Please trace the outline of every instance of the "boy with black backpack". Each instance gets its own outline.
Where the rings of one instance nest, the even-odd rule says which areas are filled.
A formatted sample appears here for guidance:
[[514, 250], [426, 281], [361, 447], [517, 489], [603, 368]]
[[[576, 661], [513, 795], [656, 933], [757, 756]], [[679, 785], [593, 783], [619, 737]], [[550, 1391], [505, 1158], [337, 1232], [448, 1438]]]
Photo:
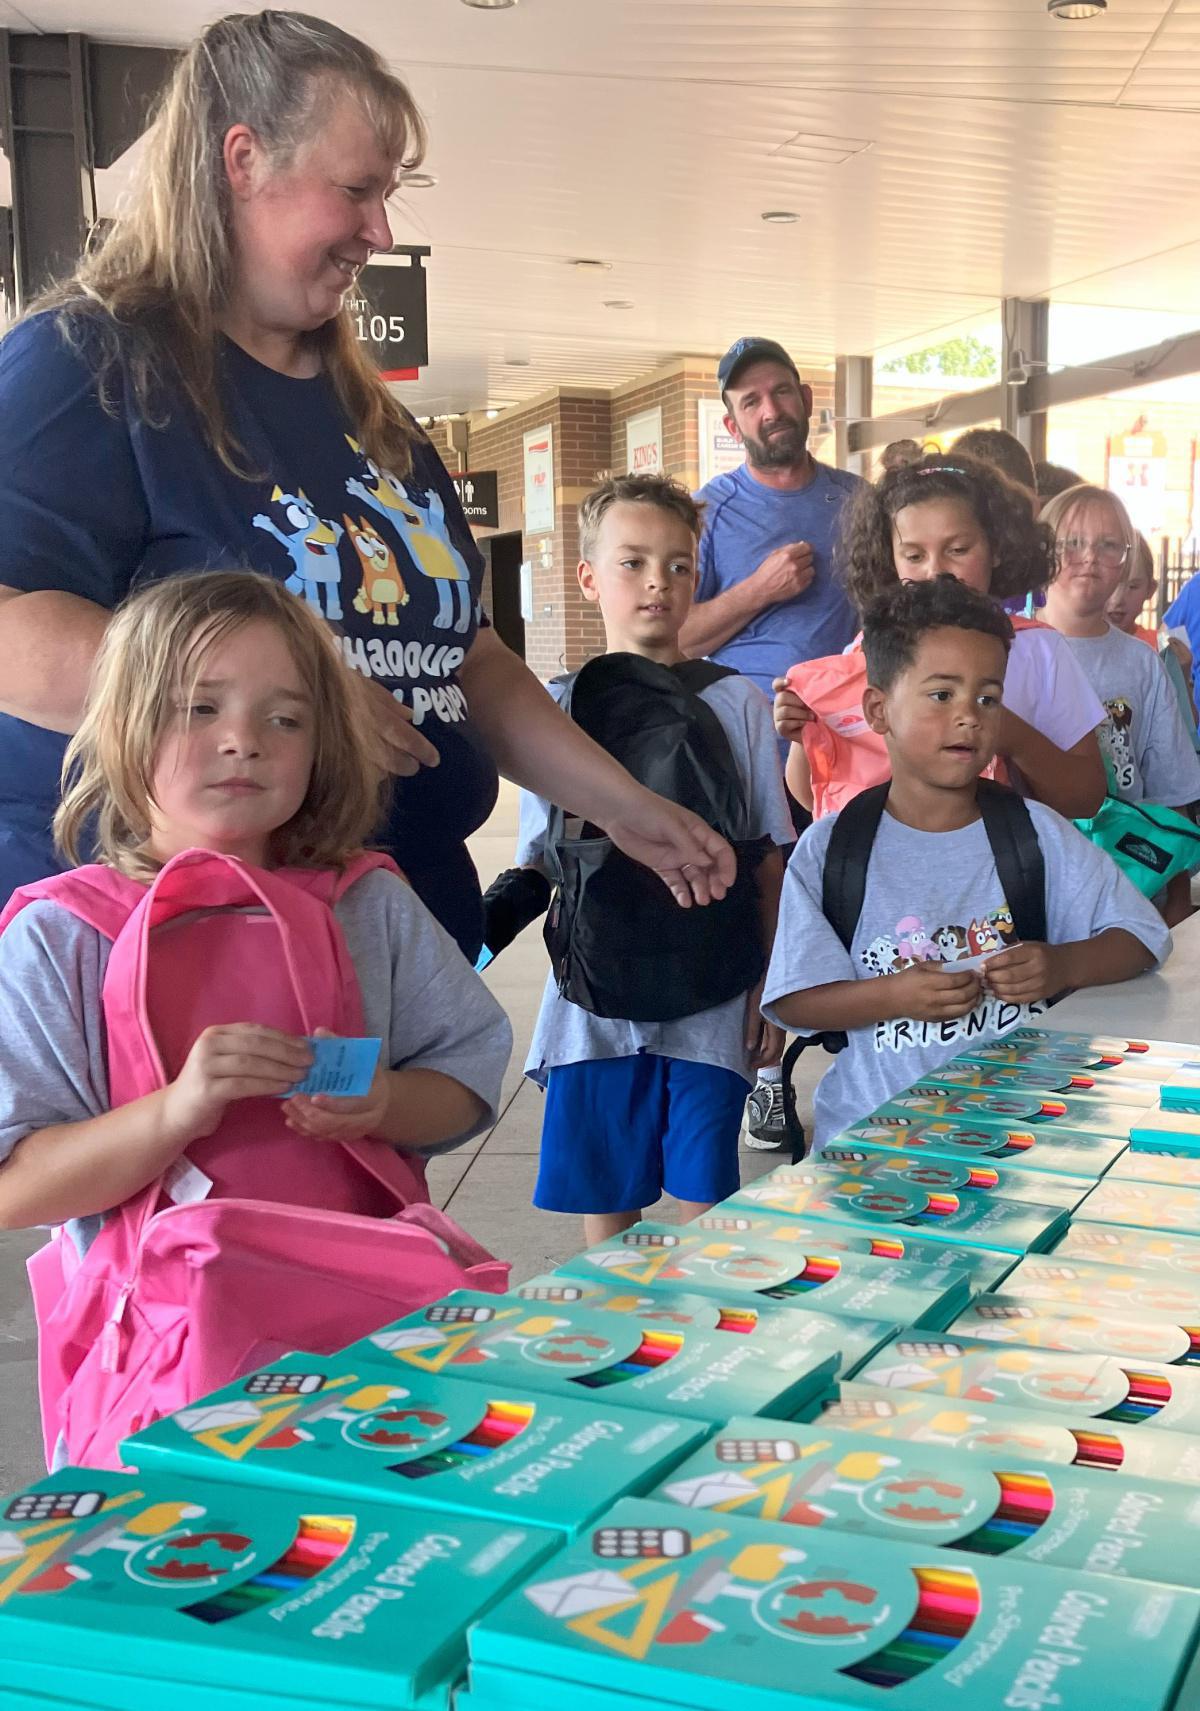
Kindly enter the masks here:
[[759, 1013], [762, 981], [773, 936], [784, 863], [779, 849], [794, 840], [769, 702], [757, 687], [730, 669], [684, 657], [677, 638], [693, 601], [701, 511], [683, 486], [661, 475], [611, 477], [585, 500], [580, 510], [580, 587], [604, 618], [607, 652], [549, 688], [566, 712], [643, 783], [699, 813], [729, 839], [738, 854], [738, 877], [724, 900], [682, 911], [659, 881], [638, 868], [599, 832], [526, 792], [522, 796], [518, 861], [539, 868], [555, 887], [546, 934], [552, 965], [525, 1071], [547, 1089], [536, 1203], [540, 1208], [584, 1214], [588, 1246], [628, 1228], [665, 1190], [683, 1202], [685, 1217], [695, 1216], [739, 1187], [738, 1138], [747, 1090], [759, 1065], [778, 1061], [783, 1038]]
[[1160, 917], [1107, 857], [1053, 810], [978, 777], [995, 754], [1011, 625], [1000, 607], [951, 575], [897, 585], [874, 600], [864, 617], [863, 644], [868, 675], [862, 714], [888, 746], [893, 777], [814, 825], [799, 842], [785, 878], [779, 926], [764, 992], [764, 1013], [799, 1034], [820, 1035], [836, 1056], [816, 1091], [814, 1137], [817, 1148], [962, 1051], [966, 1042], [996, 1038], [1045, 1008], [1046, 1001], [1068, 989], [1126, 980], [1165, 959], [1172, 941]]

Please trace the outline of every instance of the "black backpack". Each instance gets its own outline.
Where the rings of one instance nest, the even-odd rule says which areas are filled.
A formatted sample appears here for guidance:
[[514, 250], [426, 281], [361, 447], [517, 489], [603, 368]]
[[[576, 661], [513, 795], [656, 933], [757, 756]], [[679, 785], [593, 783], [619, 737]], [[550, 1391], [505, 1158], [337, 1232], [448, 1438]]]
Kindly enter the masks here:
[[[1023, 941], [1044, 942], [1047, 931], [1044, 858], [1025, 798], [1005, 787], [981, 778], [978, 784], [977, 798], [995, 865], [1012, 915], [1015, 933]], [[822, 912], [849, 953], [863, 908], [869, 861], [890, 788], [890, 780], [857, 794], [839, 813], [827, 846], [822, 885]], [[782, 1065], [782, 1087], [786, 1121], [794, 1161], [805, 1154], [805, 1132], [799, 1121], [791, 1076], [802, 1051], [817, 1044], [833, 1055], [848, 1045], [846, 1033], [838, 1031], [797, 1037], [786, 1050]]]
[[658, 876], [623, 854], [599, 828], [585, 823], [569, 838], [563, 809], [551, 807], [546, 842], [557, 885], [544, 933], [558, 987], [565, 998], [599, 1017], [665, 1022], [689, 1016], [734, 998], [756, 985], [765, 965], [754, 872], [770, 840], [748, 840], [748, 804], [724, 727], [698, 691], [735, 672], [700, 659], [669, 667], [628, 653], [597, 656], [574, 674], [555, 680], [566, 687], [559, 703], [574, 721], [643, 785], [695, 813], [729, 840], [738, 856], [737, 879], [724, 899], [702, 907], [680, 908]]

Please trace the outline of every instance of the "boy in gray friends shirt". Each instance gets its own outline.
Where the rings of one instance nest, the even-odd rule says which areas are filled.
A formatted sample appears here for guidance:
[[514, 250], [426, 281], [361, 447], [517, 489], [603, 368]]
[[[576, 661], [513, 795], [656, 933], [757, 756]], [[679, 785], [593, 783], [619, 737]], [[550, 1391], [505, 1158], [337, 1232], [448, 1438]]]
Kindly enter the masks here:
[[1047, 943], [1015, 942], [1012, 913], [998, 875], [977, 801], [978, 776], [995, 752], [1011, 626], [999, 606], [950, 576], [897, 586], [876, 600], [864, 618], [868, 684], [863, 715], [888, 744], [893, 780], [869, 860], [862, 911], [848, 952], [821, 910], [824, 862], [837, 815], [818, 822], [801, 838], [785, 876], [777, 936], [764, 990], [764, 1015], [801, 1033], [846, 1031], [849, 1043], [822, 1078], [815, 1100], [815, 1143], [818, 1148], [956, 1055], [965, 1039], [994, 1039], [1044, 1009], [1046, 1000], [1062, 990], [1125, 980], [1166, 959], [1172, 941], [1162, 920], [1109, 859], [1055, 812], [1034, 801], [1027, 803], [1044, 861]]

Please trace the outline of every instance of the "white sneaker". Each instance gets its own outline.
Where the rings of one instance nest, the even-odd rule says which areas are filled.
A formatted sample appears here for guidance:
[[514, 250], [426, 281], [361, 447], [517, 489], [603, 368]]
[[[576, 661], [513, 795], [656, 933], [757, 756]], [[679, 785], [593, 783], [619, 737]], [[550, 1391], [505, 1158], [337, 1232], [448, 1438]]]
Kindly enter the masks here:
[[758, 1081], [748, 1097], [746, 1103], [744, 1137], [747, 1148], [754, 1150], [777, 1150], [783, 1147], [788, 1138], [786, 1123], [782, 1082], [777, 1080], [772, 1082]]

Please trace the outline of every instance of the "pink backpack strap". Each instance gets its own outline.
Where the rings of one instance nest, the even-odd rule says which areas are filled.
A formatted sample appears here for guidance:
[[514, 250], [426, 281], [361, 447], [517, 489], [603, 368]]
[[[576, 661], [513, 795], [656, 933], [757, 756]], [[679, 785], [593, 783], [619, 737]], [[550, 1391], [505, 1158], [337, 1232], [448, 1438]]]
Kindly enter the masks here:
[[383, 870], [403, 878], [401, 871], [392, 858], [381, 852], [361, 851], [340, 869], [322, 868], [318, 869], [290, 868], [277, 870], [279, 875], [306, 892], [319, 898], [331, 907], [360, 879], [370, 871]]
[[116, 940], [130, 916], [146, 894], [147, 887], [102, 864], [90, 864], [15, 889], [0, 915], [0, 935], [22, 909], [35, 901], [52, 900], [112, 941]]

